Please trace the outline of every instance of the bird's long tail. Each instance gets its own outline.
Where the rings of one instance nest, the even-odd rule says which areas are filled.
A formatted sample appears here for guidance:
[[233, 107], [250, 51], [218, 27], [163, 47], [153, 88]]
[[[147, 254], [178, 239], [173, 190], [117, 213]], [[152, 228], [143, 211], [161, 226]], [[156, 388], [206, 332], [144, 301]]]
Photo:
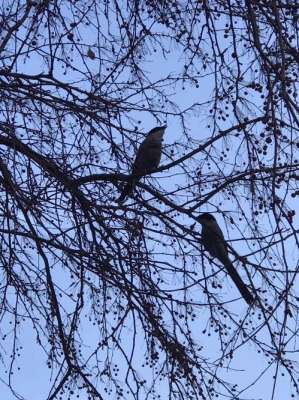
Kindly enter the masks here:
[[137, 181], [136, 179], [132, 179], [127, 182], [122, 191], [120, 196], [117, 201], [120, 203], [124, 202], [125, 198], [132, 193], [136, 185]]
[[254, 304], [255, 300], [253, 296], [250, 292], [238, 273], [234, 266], [230, 263], [226, 263], [225, 266], [229, 275], [234, 282], [245, 301], [250, 305]]

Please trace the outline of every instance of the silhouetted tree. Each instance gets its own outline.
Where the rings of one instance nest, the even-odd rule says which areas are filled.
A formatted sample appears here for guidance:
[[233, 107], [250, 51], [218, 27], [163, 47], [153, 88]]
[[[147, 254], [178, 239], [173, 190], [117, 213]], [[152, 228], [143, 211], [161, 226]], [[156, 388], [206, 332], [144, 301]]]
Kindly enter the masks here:
[[[299, 375], [296, 361], [298, 350], [298, 228], [295, 201], [299, 194], [298, 121], [298, 6], [295, 1], [205, 0], [168, 1], [66, 0], [4, 0], [0, 10], [0, 145], [1, 285], [0, 289], [1, 343], [2, 382], [6, 382], [16, 399], [27, 393], [17, 379], [21, 373], [25, 331], [46, 357], [52, 376], [44, 398], [55, 399], [82, 397], [93, 399], [198, 399], [254, 397], [254, 389], [271, 373], [274, 378], [270, 393], [273, 399], [280, 386], [291, 387], [290, 396], [297, 396]], [[215, 213], [229, 244], [230, 258], [244, 281], [259, 298], [254, 308], [248, 307], [217, 260], [211, 260], [201, 247], [199, 212]], [[138, 147], [150, 128], [168, 124], [165, 136], [162, 161], [157, 172], [138, 181], [135, 191], [122, 205], [115, 202], [126, 182]], [[258, 359], [254, 371], [244, 361], [244, 355]], [[37, 371], [32, 367], [33, 381], [33, 385]]]

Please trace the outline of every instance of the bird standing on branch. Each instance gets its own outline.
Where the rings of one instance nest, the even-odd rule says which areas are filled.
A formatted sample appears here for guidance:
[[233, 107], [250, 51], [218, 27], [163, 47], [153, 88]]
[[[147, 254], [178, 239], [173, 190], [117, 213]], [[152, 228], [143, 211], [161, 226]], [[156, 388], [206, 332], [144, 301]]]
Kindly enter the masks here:
[[120, 196], [118, 200], [120, 203], [124, 201], [126, 197], [132, 193], [137, 183], [143, 175], [149, 174], [158, 167], [160, 162], [162, 151], [162, 142], [164, 133], [167, 126], [157, 127], [153, 128], [148, 134], [144, 141], [141, 144], [139, 148], [133, 165], [132, 170], [131, 176], [124, 187]]
[[246, 302], [250, 305], [254, 304], [255, 300], [253, 296], [248, 289], [230, 260], [228, 255], [227, 244], [225, 240], [222, 232], [213, 215], [208, 213], [204, 213], [197, 218], [198, 222], [200, 222], [202, 226], [202, 243], [205, 249], [205, 250], [209, 252], [211, 256], [217, 258], [225, 267], [229, 275], [237, 287], [242, 296]]

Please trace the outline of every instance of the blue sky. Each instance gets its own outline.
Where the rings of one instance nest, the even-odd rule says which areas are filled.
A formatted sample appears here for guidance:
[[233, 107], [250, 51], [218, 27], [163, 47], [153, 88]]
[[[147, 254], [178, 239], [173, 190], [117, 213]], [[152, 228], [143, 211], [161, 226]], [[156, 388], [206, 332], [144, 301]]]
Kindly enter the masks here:
[[[171, 113], [171, 107], [165, 109], [169, 112], [166, 117], [159, 113], [159, 122], [153, 113], [142, 111], [141, 102], [137, 102], [136, 110], [123, 116], [124, 128], [131, 129], [137, 124], [141, 132], [130, 133], [125, 143], [131, 155], [136, 151], [131, 144], [137, 139], [139, 144], [144, 136], [139, 133], [145, 133], [155, 125], [166, 122], [168, 126], [164, 140], [165, 152], [160, 163], [164, 165], [190, 151], [221, 130], [236, 124], [235, 117], [230, 117], [213, 127], [209, 113], [209, 105], [215, 86], [213, 70], [202, 71], [199, 64], [193, 67], [198, 70], [198, 87], [180, 82], [173, 87], [163, 88], [164, 94], [179, 105], [180, 109], [193, 108], [184, 114], [184, 127], [180, 117]], [[206, 179], [205, 183], [186, 191], [184, 196], [172, 200], [179, 204], [183, 201], [194, 201], [192, 196], [195, 192], [199, 198], [210, 190], [212, 180], [225, 179], [233, 170], [246, 168], [247, 159], [243, 159], [245, 145], [240, 137], [233, 136], [228, 142], [217, 142], [205, 152], [199, 153], [190, 163], [189, 172], [195, 173], [197, 167]], [[53, 379], [57, 370], [51, 371], [45, 366], [47, 361], [28, 322], [24, 322], [20, 329], [18, 348], [22, 346], [16, 365], [20, 365], [20, 371], [15, 370], [13, 376], [15, 386], [25, 399], [40, 400], [49, 386], [49, 379]], [[268, 360], [259, 353], [254, 345], [249, 342], [237, 351], [232, 361], [219, 372], [220, 376], [243, 387], [249, 385], [257, 379], [257, 383], [244, 392], [244, 399], [271, 399], [276, 363], [268, 369]], [[216, 195], [196, 211], [218, 211], [217, 218], [226, 237], [237, 252], [242, 255], [254, 251], [254, 237], [252, 242], [248, 239], [252, 233], [245, 219], [238, 221], [242, 211], [248, 217], [252, 211], [248, 191], [240, 185], [236, 190], [238, 198], [226, 192]], [[217, 334], [211, 329], [211, 335], [201, 333], [207, 328], [209, 316], [208, 311], [200, 303], [205, 298], [202, 292], [203, 286], [197, 285], [187, 292], [195, 304], [196, 316], [195, 321], [191, 323], [193, 336], [197, 343], [205, 348], [199, 353], [207, 363], [217, 360], [221, 353]], [[166, 56], [160, 51], [154, 53], [149, 50], [145, 57], [144, 67], [153, 82], [167, 76], [175, 76], [184, 70], [184, 53], [174, 45], [170, 45]], [[73, 65], [88, 72], [94, 84], [83, 80], [77, 85], [85, 90], [100, 87], [103, 79], [109, 74], [97, 59], [79, 58], [74, 50]], [[148, 178], [146, 182], [170, 191], [180, 185], [184, 186], [187, 182], [183, 169], [186, 165], [180, 165], [170, 170], [159, 172]], [[87, 297], [79, 333], [85, 345], [82, 351], [84, 356], [91, 355], [100, 338], [98, 327], [89, 321], [88, 310], [91, 305]], [[204, 268], [208, 275], [216, 271], [216, 282], [222, 284], [223, 299], [237, 298], [238, 293], [226, 274], [218, 274], [218, 266], [212, 265], [205, 258]], [[152, 252], [157, 252], [159, 259], [182, 267], [184, 262], [180, 254], [175, 258], [175, 250], [169, 245], [166, 249], [153, 241], [160, 238], [158, 234], [154, 234], [148, 244]], [[294, 241], [289, 239], [284, 249], [278, 247], [272, 252], [279, 268], [283, 250], [287, 251], [286, 259], [290, 269], [298, 269], [298, 250]], [[33, 53], [30, 59], [16, 67], [19, 72], [31, 74], [45, 73], [45, 68], [40, 57]], [[13, 345], [9, 315], [2, 320], [0, 333], [9, 337], [2, 342], [3, 359], [9, 360], [9, 350]], [[260, 115], [262, 100], [259, 94], [251, 92], [252, 111], [240, 108], [237, 113], [242, 118], [247, 114], [251, 119]], [[257, 217], [260, 235], [266, 234], [275, 229], [273, 216], [266, 212]], [[57, 264], [54, 273], [57, 284], [67, 292], [72, 282], [68, 273]], [[245, 317], [248, 309], [241, 299], [226, 307], [236, 321]], [[286, 339], [291, 336], [289, 348], [296, 357], [297, 347], [296, 341], [297, 321], [289, 319], [286, 331]], [[201, 277], [202, 255], [197, 249], [190, 249], [189, 268]], [[90, 26], [80, 33], [85, 50], [97, 47], [97, 38]], [[165, 273], [165, 289], [174, 290], [182, 287], [181, 274]], [[128, 317], [122, 338], [122, 345], [129, 351], [132, 345], [133, 319]], [[280, 399], [287, 392], [292, 393], [288, 379], [281, 376], [277, 381], [274, 399]], [[134, 358], [136, 365], [143, 364], [146, 349], [142, 334], [136, 338], [137, 350]], [[271, 268], [267, 251], [261, 251], [249, 257], [250, 261], [265, 268]], [[65, 76], [57, 64], [54, 69], [56, 78], [69, 82], [78, 81], [80, 74], [69, 69]], [[115, 172], [116, 166], [112, 158], [104, 153], [103, 158], [107, 157], [107, 163], [103, 169], [92, 166], [85, 169], [83, 173], [108, 171]], [[259, 343], [269, 342], [269, 333], [266, 327], [256, 333]], [[250, 267], [254, 284], [259, 288], [267, 287], [259, 275]], [[0, 381], [0, 390], [5, 400], [15, 399], [4, 383]], [[107, 148], [96, 136], [91, 142], [96, 152]], [[118, 130], [114, 129], [112, 133], [115, 142], [121, 147], [123, 138]], [[248, 322], [257, 328], [260, 323], [257, 309]], [[193, 223], [193, 219], [181, 214], [177, 221], [188, 226]], [[117, 166], [117, 172], [127, 173], [128, 163], [124, 162]], [[67, 138], [70, 149], [77, 137], [71, 134], [69, 129]], [[163, 381], [158, 387], [162, 396], [166, 397], [167, 387]], [[221, 211], [234, 217], [235, 223], [222, 219]], [[283, 274], [267, 273], [268, 279], [281, 279]], [[64, 296], [66, 310], [71, 310], [73, 306], [71, 300]], [[151, 377], [150, 368], [140, 368], [146, 379]], [[259, 136], [262, 128], [259, 124], [249, 132]], [[273, 155], [270, 151], [264, 159], [271, 164]], [[99, 21], [104, 32], [108, 29], [104, 19]], [[275, 315], [282, 320], [283, 310], [282, 306]], [[285, 187], [281, 187], [276, 194], [284, 197]], [[270, 304], [276, 304], [277, 299], [270, 294]], [[114, 361], [122, 363], [121, 355], [117, 354]], [[266, 245], [267, 241], [260, 240], [256, 247]], [[179, 290], [175, 295], [178, 299], [183, 298], [183, 294]], [[289, 206], [296, 208], [295, 200], [290, 199]], [[253, 78], [249, 72], [245, 76], [249, 83]], [[228, 160], [222, 164], [223, 150]], [[12, 291], [10, 298], [13, 303], [16, 294]], [[169, 211], [167, 205], [160, 205], [161, 209]], [[38, 264], [40, 260], [33, 251], [33, 256]], [[241, 263], [236, 263], [240, 272], [243, 268]], [[104, 355], [100, 354], [100, 363], [104, 363]], [[150, 219], [145, 228], [153, 227]], [[5, 371], [0, 379], [8, 379]], [[274, 331], [276, 323], [272, 318], [271, 322]], [[212, 290], [211, 281], [209, 277], [208, 287]], [[165, 29], [156, 24], [163, 34]], [[277, 322], [277, 330], [281, 336], [280, 327]], [[224, 399], [226, 394], [220, 393], [219, 397]], [[153, 200], [151, 204], [157, 206], [158, 202]], [[122, 215], [123, 211], [117, 210], [118, 215]], [[157, 109], [160, 100], [157, 95]], [[278, 286], [284, 287], [283, 280]], [[109, 94], [109, 84], [105, 90]], [[120, 370], [119, 377], [125, 373]], [[258, 380], [260, 373], [264, 377]], [[79, 397], [85, 400], [83, 393]], [[113, 326], [114, 320], [108, 322]], [[112, 24], [109, 29], [115, 30]], [[243, 63], [247, 60], [244, 54]], [[230, 103], [229, 111], [233, 110]]]

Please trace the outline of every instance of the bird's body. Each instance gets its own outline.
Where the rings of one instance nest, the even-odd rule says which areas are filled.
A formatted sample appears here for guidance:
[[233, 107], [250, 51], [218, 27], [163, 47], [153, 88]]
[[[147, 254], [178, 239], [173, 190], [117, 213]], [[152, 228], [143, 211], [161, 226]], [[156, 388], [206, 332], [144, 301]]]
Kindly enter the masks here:
[[225, 267], [229, 275], [234, 282], [242, 296], [249, 305], [253, 304], [255, 300], [230, 260], [228, 254], [227, 245], [222, 232], [216, 220], [210, 213], [205, 213], [200, 215], [198, 219], [202, 226], [202, 243], [205, 249], [209, 252], [211, 256], [217, 258]]
[[128, 181], [124, 187], [118, 201], [123, 202], [127, 196], [131, 194], [140, 178], [145, 175], [156, 169], [159, 165], [161, 157], [162, 151], [162, 142], [163, 136], [166, 126], [163, 126], [154, 128], [150, 131], [145, 139], [141, 144], [138, 150], [131, 172], [132, 176]]

